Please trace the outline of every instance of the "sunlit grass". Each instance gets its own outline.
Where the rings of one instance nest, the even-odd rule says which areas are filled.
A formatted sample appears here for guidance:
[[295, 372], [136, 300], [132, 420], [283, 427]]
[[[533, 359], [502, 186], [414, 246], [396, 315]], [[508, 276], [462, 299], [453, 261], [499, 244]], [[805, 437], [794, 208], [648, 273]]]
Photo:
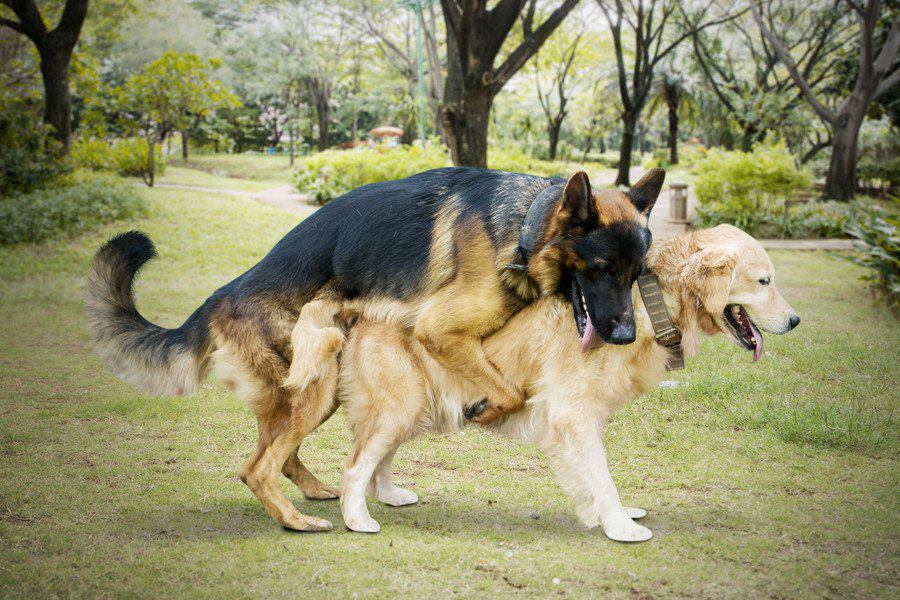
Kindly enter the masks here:
[[[341, 597], [513, 595], [587, 597], [753, 597], [896, 597], [898, 576], [898, 477], [896, 408], [900, 333], [893, 317], [870, 301], [854, 265], [824, 253], [773, 253], [780, 288], [804, 319], [788, 337], [766, 336], [767, 355], [758, 363], [723, 339], [712, 339], [676, 378], [685, 385], [653, 393], [622, 411], [608, 436], [612, 469], [626, 503], [648, 508], [653, 541], [626, 547], [579, 527], [570, 504], [554, 483], [544, 457], [534, 448], [469, 428], [463, 434], [423, 438], [401, 449], [396, 462], [397, 480], [420, 494], [421, 505], [395, 510], [373, 503], [372, 513], [384, 529], [374, 537], [344, 531], [337, 503], [308, 502], [285, 481], [284, 489], [303, 511], [333, 520], [336, 532], [316, 535], [291, 534], [277, 527], [234, 473], [255, 445], [255, 427], [247, 409], [213, 379], [192, 398], [144, 398], [114, 378], [91, 353], [83, 320], [82, 289], [93, 250], [111, 234], [129, 228], [143, 229], [155, 240], [160, 254], [136, 284], [140, 309], [155, 323], [177, 325], [215, 289], [252, 265], [294, 224], [295, 218], [245, 198], [158, 189], [145, 191], [152, 216], [53, 244], [0, 249], [0, 486], [0, 594], [4, 596], [244, 596]], [[301, 456], [324, 481], [337, 484], [350, 439], [341, 411], [307, 442]]]

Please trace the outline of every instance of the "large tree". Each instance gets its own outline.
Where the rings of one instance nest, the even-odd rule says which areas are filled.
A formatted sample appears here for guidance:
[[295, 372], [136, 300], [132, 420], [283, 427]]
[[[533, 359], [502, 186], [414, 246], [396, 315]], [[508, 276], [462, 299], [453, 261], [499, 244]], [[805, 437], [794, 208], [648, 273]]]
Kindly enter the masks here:
[[548, 137], [548, 159], [556, 160], [559, 138], [563, 123], [569, 112], [568, 105], [572, 94], [578, 82], [573, 67], [583, 32], [579, 32], [572, 35], [562, 35], [566, 31], [560, 31], [548, 44], [547, 52], [537, 54], [532, 62], [538, 99], [545, 118]]
[[[720, 102], [724, 110], [741, 130], [741, 148], [746, 151], [756, 142], [763, 138], [768, 130], [775, 128], [783, 131], [792, 114], [805, 102], [785, 73], [774, 50], [760, 33], [749, 14], [708, 32], [691, 31], [695, 63], [708, 87]], [[774, 0], [764, 15], [767, 26], [780, 37], [791, 52], [796, 52], [798, 69], [817, 93], [833, 84], [834, 67], [841, 61], [842, 50], [850, 40], [849, 23], [839, 6], [844, 0], [827, 0], [816, 5], [817, 19], [809, 19], [809, 7], [793, 0]]]
[[[562, 0], [543, 22], [536, 26], [537, 0], [500, 0], [489, 10], [487, 0], [441, 0], [447, 34], [447, 71], [441, 115], [448, 144], [454, 164], [483, 167], [487, 166], [487, 141], [490, 113], [495, 97], [512, 76], [522, 68], [577, 4], [579, 0]], [[521, 19], [522, 39], [507, 55], [499, 66], [494, 66], [516, 22]]]
[[[885, 95], [900, 83], [900, 65], [897, 60], [900, 47], [900, 15], [893, 11], [889, 14], [882, 14], [881, 0], [867, 0], [864, 4], [855, 0], [845, 0], [844, 6], [858, 21], [858, 67], [855, 81], [850, 92], [838, 106], [832, 108], [816, 92], [808, 75], [803, 72], [793, 54], [781, 37], [775, 34], [764, 16], [768, 11], [768, 6], [760, 7], [756, 0], [751, 0], [751, 11], [763, 36], [771, 45], [778, 58], [787, 70], [792, 80], [817, 115], [832, 131], [831, 157], [824, 193], [825, 198], [848, 200], [853, 197], [856, 182], [857, 148], [860, 129], [870, 104]], [[828, 22], [818, 18], [821, 27], [828, 27]]]
[[235, 108], [238, 104], [237, 99], [212, 74], [217, 65], [216, 61], [207, 61], [194, 54], [167, 52], [163, 56], [144, 67], [141, 71], [130, 76], [119, 92], [119, 103], [123, 110], [123, 124], [144, 136], [148, 145], [148, 160], [146, 182], [149, 186], [153, 186], [155, 175], [155, 146], [162, 143], [169, 134], [176, 131], [183, 131], [196, 115], [207, 115], [219, 108]]
[[412, 100], [418, 96], [418, 70], [416, 50], [416, 18], [422, 32], [424, 89], [426, 100], [432, 114], [436, 134], [443, 136], [441, 117], [441, 103], [443, 96], [442, 38], [437, 30], [436, 8], [433, 2], [422, 1], [423, 9], [420, 13], [410, 10], [397, 11], [398, 3], [392, 0], [358, 0], [358, 7], [347, 14], [362, 34], [373, 39], [389, 67], [400, 75], [406, 83], [406, 93]]
[[17, 20], [0, 17], [0, 24], [26, 36], [34, 44], [40, 58], [40, 68], [44, 89], [44, 120], [53, 128], [55, 137], [68, 149], [71, 136], [71, 99], [69, 85], [69, 73], [73, 50], [79, 38], [88, 10], [88, 0], [67, 0], [56, 28], [49, 29], [34, 0], [0, 0], [2, 4], [12, 10]]
[[[622, 137], [616, 185], [630, 185], [629, 176], [636, 128], [651, 95], [657, 65], [694, 31], [700, 31], [715, 24], [727, 22], [735, 17], [735, 13], [729, 11], [719, 18], [709, 18], [709, 4], [692, 14], [682, 13], [686, 22], [673, 33], [676, 23], [676, 12], [680, 6], [679, 0], [616, 0], [596, 0], [610, 28], [616, 55], [618, 85], [622, 107]], [[633, 58], [633, 65], [625, 65], [629, 52]], [[625, 27], [631, 32], [622, 32]]]

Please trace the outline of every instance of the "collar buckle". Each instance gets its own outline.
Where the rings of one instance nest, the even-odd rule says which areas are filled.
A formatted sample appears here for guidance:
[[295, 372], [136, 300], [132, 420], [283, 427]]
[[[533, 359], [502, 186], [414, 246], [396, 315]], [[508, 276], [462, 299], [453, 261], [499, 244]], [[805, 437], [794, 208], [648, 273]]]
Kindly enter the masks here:
[[680, 345], [682, 337], [680, 331], [672, 325], [660, 331], [654, 333], [658, 343], [665, 347], [670, 348]]

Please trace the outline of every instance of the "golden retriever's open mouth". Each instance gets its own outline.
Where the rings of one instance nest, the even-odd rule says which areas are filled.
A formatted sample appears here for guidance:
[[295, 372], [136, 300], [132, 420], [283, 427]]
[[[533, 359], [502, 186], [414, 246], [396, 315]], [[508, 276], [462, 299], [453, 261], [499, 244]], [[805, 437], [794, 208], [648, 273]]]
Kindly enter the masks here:
[[734, 339], [738, 341], [743, 347], [754, 352], [754, 361], [758, 360], [761, 354], [763, 346], [763, 341], [761, 333], [749, 317], [742, 305], [732, 304], [727, 306], [724, 312], [724, 317]]

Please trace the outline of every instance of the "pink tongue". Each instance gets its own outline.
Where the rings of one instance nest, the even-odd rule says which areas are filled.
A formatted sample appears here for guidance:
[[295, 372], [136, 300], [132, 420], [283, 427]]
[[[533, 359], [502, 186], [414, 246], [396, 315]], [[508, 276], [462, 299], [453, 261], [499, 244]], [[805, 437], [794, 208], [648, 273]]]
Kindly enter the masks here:
[[763, 341], [762, 337], [760, 333], [752, 322], [748, 318], [749, 325], [755, 341], [754, 356], [754, 361], [756, 361], [760, 358], [763, 346]]
[[587, 352], [592, 349], [602, 345], [602, 341], [597, 334], [590, 317], [588, 313], [587, 315], [585, 329], [582, 339], [581, 346], [583, 352]]

